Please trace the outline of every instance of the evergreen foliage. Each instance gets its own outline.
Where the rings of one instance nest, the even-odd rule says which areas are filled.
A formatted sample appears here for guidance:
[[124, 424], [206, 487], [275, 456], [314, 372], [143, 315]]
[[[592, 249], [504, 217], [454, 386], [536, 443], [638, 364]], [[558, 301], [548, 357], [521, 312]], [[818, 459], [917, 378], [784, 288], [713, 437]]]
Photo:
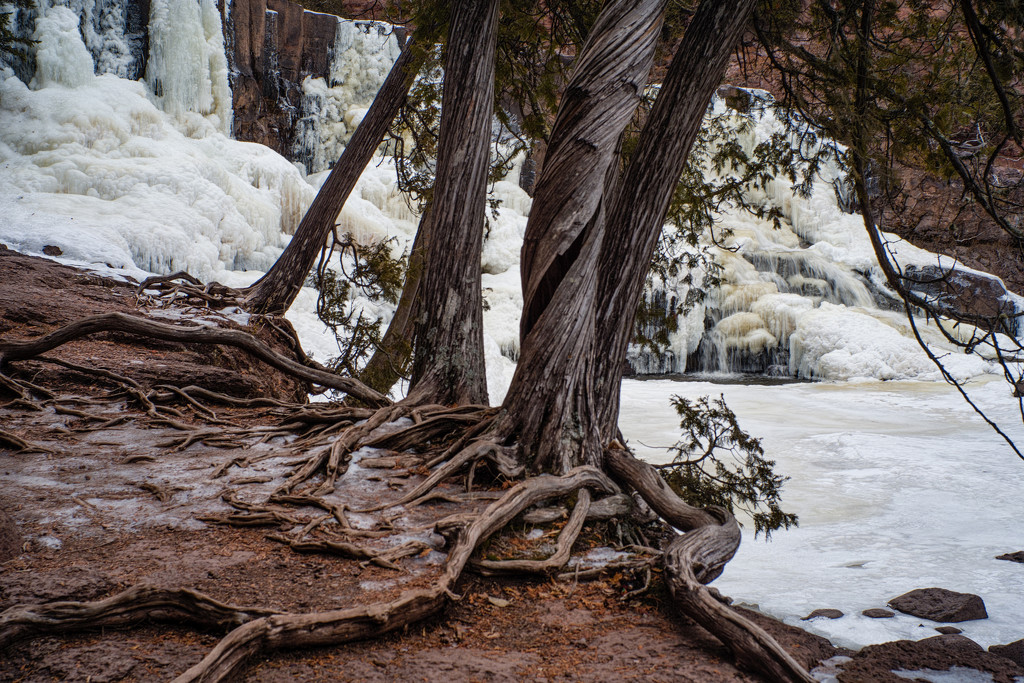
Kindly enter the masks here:
[[[405, 278], [406, 257], [395, 258], [391, 255], [392, 239], [361, 246], [347, 233], [333, 241], [333, 247], [321, 255], [320, 263], [313, 277], [313, 286], [318, 290], [317, 315], [332, 331], [338, 343], [339, 354], [327, 364], [332, 369], [355, 377], [368, 357], [381, 343], [384, 319], [376, 314], [368, 313], [353, 300], [357, 294], [373, 301], [382, 301], [392, 305], [397, 304]], [[338, 252], [339, 271], [328, 267], [334, 251]]]
[[699, 507], [718, 505], [734, 512], [737, 507], [750, 514], [755, 526], [755, 536], [763, 532], [767, 541], [772, 532], [782, 528], [787, 529], [798, 524], [797, 516], [780, 508], [781, 487], [788, 478], [774, 473], [775, 462], [765, 458], [760, 440], [752, 437], [741, 429], [733, 412], [725, 403], [724, 396], [713, 400], [705, 396], [692, 401], [675, 395], [671, 401], [681, 419], [683, 438], [672, 449], [675, 453], [672, 463], [661, 467], [659, 472], [672, 489], [689, 504]]

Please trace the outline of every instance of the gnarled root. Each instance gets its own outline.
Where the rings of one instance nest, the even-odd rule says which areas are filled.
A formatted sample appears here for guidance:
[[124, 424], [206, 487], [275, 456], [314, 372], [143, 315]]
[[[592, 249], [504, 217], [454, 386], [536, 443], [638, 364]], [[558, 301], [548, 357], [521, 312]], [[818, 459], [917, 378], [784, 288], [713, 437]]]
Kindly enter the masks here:
[[7, 362], [30, 358], [85, 336], [102, 332], [121, 332], [168, 341], [207, 344], [222, 344], [242, 349], [277, 369], [313, 383], [344, 392], [370, 405], [381, 406], [389, 404], [388, 398], [352, 378], [341, 376], [308, 367], [278, 353], [252, 335], [239, 330], [220, 329], [201, 326], [179, 326], [162, 323], [123, 313], [110, 313], [85, 318], [65, 326], [38, 339], [0, 344], [0, 371]]
[[432, 588], [407, 591], [395, 600], [356, 608], [309, 614], [279, 614], [250, 621], [231, 632], [199, 663], [175, 679], [175, 683], [222, 681], [237, 673], [249, 659], [262, 652], [285, 648], [333, 645], [384, 634], [430, 616], [441, 610], [452, 595], [452, 589], [476, 547], [530, 506], [547, 499], [567, 495], [584, 487], [611, 493], [617, 491], [614, 483], [595, 467], [579, 467], [560, 477], [545, 475], [531, 478], [510, 489], [503, 497], [489, 506], [478, 516], [466, 519], [457, 532], [440, 579]]
[[569, 559], [572, 547], [577, 538], [587, 518], [591, 505], [591, 495], [589, 490], [583, 488], [579, 493], [577, 502], [568, 521], [559, 534], [555, 552], [545, 560], [477, 560], [472, 565], [484, 574], [509, 573], [524, 573], [547, 574], [555, 573], [564, 566]]
[[274, 614], [273, 610], [234, 607], [188, 589], [166, 589], [145, 585], [137, 585], [107, 599], [91, 602], [57, 602], [41, 605], [16, 605], [0, 613], [0, 649], [14, 642], [28, 637], [88, 629], [125, 626], [149, 619], [185, 621], [198, 625], [210, 627], [236, 626], [256, 618]]
[[160, 292], [159, 296], [169, 302], [174, 302], [180, 298], [197, 300], [203, 305], [213, 308], [224, 308], [230, 306], [239, 306], [245, 292], [214, 282], [204, 284], [199, 280], [185, 271], [180, 271], [169, 275], [159, 276], [152, 276], [144, 280], [137, 288], [137, 295], [142, 297], [147, 290], [156, 290]]
[[733, 556], [740, 540], [740, 531], [735, 518], [726, 512], [721, 523], [702, 527], [678, 536], [669, 544], [664, 556], [667, 583], [676, 604], [682, 612], [695, 620], [729, 647], [741, 667], [764, 674], [770, 681], [812, 683], [815, 679], [763, 629], [714, 597], [701, 581], [708, 575], [717, 576], [726, 562]]
[[702, 510], [687, 504], [671, 491], [652, 466], [637, 459], [616, 443], [605, 450], [605, 462], [616, 478], [634, 488], [655, 512], [673, 526], [686, 532], [674, 539], [665, 551], [666, 580], [675, 601], [681, 611], [694, 619], [731, 649], [740, 665], [763, 674], [773, 681], [810, 683], [815, 680], [765, 631], [715, 598], [705, 584], [718, 577], [739, 546], [741, 538], [738, 523], [732, 514], [721, 508]]

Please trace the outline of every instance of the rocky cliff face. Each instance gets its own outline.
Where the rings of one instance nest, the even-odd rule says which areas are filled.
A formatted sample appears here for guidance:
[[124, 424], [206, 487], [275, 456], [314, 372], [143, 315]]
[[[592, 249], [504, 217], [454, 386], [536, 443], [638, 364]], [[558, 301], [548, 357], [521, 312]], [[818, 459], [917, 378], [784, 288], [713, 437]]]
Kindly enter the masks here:
[[225, 25], [235, 111], [234, 135], [239, 139], [263, 144], [290, 158], [295, 145], [296, 122], [301, 118], [302, 80], [307, 76], [325, 78], [329, 75], [329, 56], [332, 51], [337, 28], [337, 18], [330, 15], [306, 12], [299, 6], [284, 0], [223, 0], [229, 4]]
[[397, 55], [398, 41], [404, 37], [402, 30], [370, 21], [346, 21], [333, 15], [309, 11], [287, 0], [219, 0], [228, 7], [222, 9], [234, 100], [234, 134], [238, 139], [264, 144], [285, 156], [303, 163], [309, 172], [327, 169], [351, 132], [345, 109], [362, 104], [340, 92], [356, 89], [372, 93], [386, 74], [386, 68], [369, 69], [369, 75], [352, 73], [343, 63], [366, 58], [387, 68]]

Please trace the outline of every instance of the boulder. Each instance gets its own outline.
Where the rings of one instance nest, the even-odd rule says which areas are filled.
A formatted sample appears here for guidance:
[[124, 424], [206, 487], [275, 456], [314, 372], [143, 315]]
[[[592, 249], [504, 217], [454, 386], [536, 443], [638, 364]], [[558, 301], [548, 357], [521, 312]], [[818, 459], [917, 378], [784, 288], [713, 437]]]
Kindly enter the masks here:
[[[995, 559], [1008, 561], [1020, 563], [1024, 563], [1024, 550], [1018, 551], [1004, 554], [997, 556]], [[1020, 389], [1018, 386], [1018, 393]]]
[[853, 659], [841, 665], [841, 681], [879, 681], [894, 682], [902, 680], [894, 675], [892, 671], [900, 670], [912, 672], [921, 677], [912, 680], [940, 680], [923, 674], [927, 670], [946, 672], [953, 668], [974, 670], [980, 674], [970, 678], [971, 671], [958, 672], [963, 675], [953, 680], [1013, 681], [1024, 674], [1024, 668], [1010, 660], [987, 651], [975, 642], [961, 635], [940, 635], [917, 641], [894, 641], [865, 647], [853, 655]]
[[988, 618], [983, 600], [977, 595], [957, 592], [946, 589], [931, 587], [933, 588], [917, 589], [892, 599], [888, 603], [889, 607], [909, 615], [941, 622], [960, 622]]
[[880, 608], [872, 608], [863, 611], [861, 615], [871, 618], [876, 619], [891, 618], [895, 616], [895, 613], [889, 610]]
[[955, 627], [949, 626], [941, 626], [934, 629], [934, 630], [941, 634], [946, 635], [958, 635], [962, 633], [962, 630]]
[[1024, 666], [1024, 638], [1005, 645], [993, 645], [987, 650], [991, 653], [1007, 658], [1021, 666]]
[[949, 652], [973, 653], [980, 652], [984, 652], [984, 648], [976, 642], [965, 636], [957, 634], [946, 634], [930, 637], [917, 642], [921, 645], [928, 647], [940, 648]]
[[843, 617], [844, 613], [837, 609], [823, 608], [825, 609], [817, 609], [801, 619], [804, 620], [808, 620], [821, 617], [832, 619], [837, 619]]
[[993, 275], [956, 268], [944, 268], [937, 265], [924, 267], [906, 266], [903, 277], [908, 288], [926, 299], [942, 314], [975, 324], [993, 320], [1001, 316], [1010, 316], [1006, 321], [1008, 328], [1000, 331], [1016, 335], [1016, 307], [1002, 281]]

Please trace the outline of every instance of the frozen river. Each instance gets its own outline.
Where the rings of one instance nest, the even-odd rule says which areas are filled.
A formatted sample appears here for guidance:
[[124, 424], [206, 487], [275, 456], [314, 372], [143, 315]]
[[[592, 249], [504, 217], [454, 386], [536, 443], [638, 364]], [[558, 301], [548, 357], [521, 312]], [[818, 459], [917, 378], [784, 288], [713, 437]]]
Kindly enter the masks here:
[[[994, 559], [996, 555], [1024, 549], [1024, 464], [949, 385], [930, 382], [808, 383], [762, 386], [666, 380], [624, 381], [621, 426], [632, 447], [646, 459], [664, 461], [667, 456], [658, 446], [669, 446], [679, 438], [678, 419], [669, 402], [671, 396], [723, 395], [745, 431], [761, 439], [767, 457], [777, 461], [777, 471], [792, 478], [783, 489], [783, 509], [799, 514], [800, 528], [777, 532], [770, 543], [755, 538], [748, 523], [739, 553], [714, 585], [740, 603], [755, 604], [766, 613], [830, 638], [835, 644], [854, 647], [901, 638], [918, 639], [934, 635], [935, 623], [899, 614], [893, 619], [870, 619], [859, 614], [911, 589], [936, 586], [983, 596], [990, 618], [958, 625], [967, 636], [986, 646], [1024, 638], [1024, 565]], [[971, 394], [1013, 436], [1024, 442], [1024, 432], [1007, 384], [997, 380], [971, 385]], [[847, 615], [840, 619], [799, 620], [816, 608], [838, 608]]]

